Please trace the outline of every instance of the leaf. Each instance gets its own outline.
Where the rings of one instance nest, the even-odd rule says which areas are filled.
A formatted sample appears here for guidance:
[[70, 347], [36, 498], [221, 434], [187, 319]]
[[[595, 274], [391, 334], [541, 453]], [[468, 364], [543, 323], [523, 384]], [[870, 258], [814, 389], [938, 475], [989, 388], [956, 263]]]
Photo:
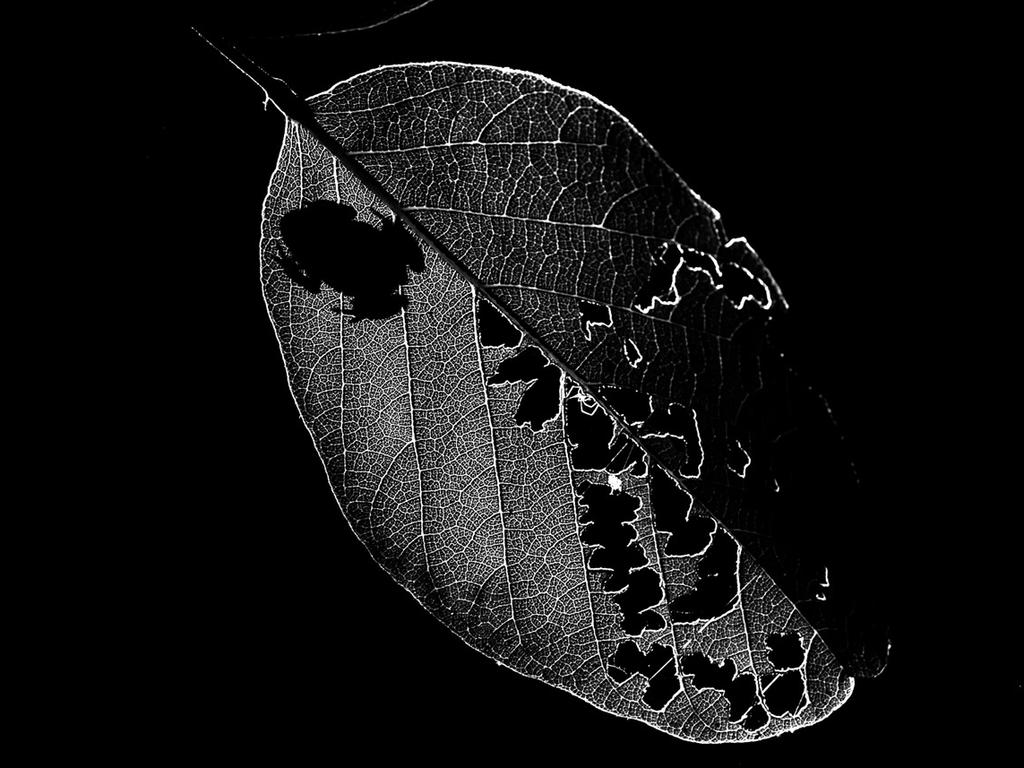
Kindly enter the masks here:
[[[304, 126], [290, 119], [263, 210], [262, 275], [268, 311], [278, 335], [293, 394], [349, 524], [380, 565], [466, 643], [518, 672], [562, 688], [606, 711], [644, 722], [684, 739], [703, 742], [760, 739], [811, 724], [838, 708], [854, 689], [851, 673], [873, 673], [880, 657], [850, 626], [852, 600], [819, 594], [832, 584], [815, 547], [807, 547], [807, 518], [786, 518], [793, 509], [830, 509], [849, 487], [845, 472], [794, 449], [804, 440], [816, 454], [837, 439], [825, 405], [794, 377], [773, 347], [772, 324], [787, 308], [780, 289], [745, 239], [727, 239], [717, 213], [692, 192], [624, 118], [595, 99], [530, 73], [437, 62], [386, 67], [358, 75], [309, 100]], [[357, 221], [380, 229], [380, 240], [329, 239], [343, 268], [383, 282], [356, 297], [308, 284], [311, 273], [292, 262], [280, 221], [322, 201], [353, 210]], [[422, 247], [422, 271], [407, 271], [390, 234], [393, 199]], [[392, 297], [380, 313], [365, 311], [367, 296]]]

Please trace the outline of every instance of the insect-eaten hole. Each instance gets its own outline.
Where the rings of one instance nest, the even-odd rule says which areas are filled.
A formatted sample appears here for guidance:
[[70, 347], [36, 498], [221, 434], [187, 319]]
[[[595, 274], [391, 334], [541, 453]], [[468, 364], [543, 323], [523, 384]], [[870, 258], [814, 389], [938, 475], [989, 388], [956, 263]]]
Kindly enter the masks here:
[[642, 449], [624, 432], [617, 430], [610, 416], [591, 399], [587, 398], [574, 386], [567, 393], [565, 404], [566, 433], [572, 448], [570, 456], [573, 468], [579, 470], [595, 469], [617, 475], [627, 471], [635, 477], [646, 477], [648, 469], [646, 457]]
[[610, 306], [584, 300], [579, 303], [579, 311], [580, 327], [587, 341], [593, 340], [593, 328], [612, 328], [613, 321]]
[[[291, 280], [313, 294], [320, 293], [323, 285], [349, 298], [349, 308], [344, 312], [356, 320], [389, 318], [407, 307], [408, 299], [399, 290], [409, 282], [408, 268], [421, 273], [425, 266], [423, 252], [417, 239], [397, 220], [388, 215], [371, 211], [381, 222], [380, 228], [356, 219], [356, 211], [351, 205], [325, 200], [304, 202], [300, 207], [287, 212], [280, 220], [280, 230], [284, 248], [279, 244], [275, 259]], [[334, 312], [343, 311], [339, 305]]]
[[551, 364], [537, 347], [529, 346], [513, 356], [501, 362], [495, 374], [488, 380], [488, 384], [495, 385], [523, 382], [530, 384], [523, 393], [519, 406], [514, 416], [515, 423], [521, 426], [527, 424], [536, 432], [541, 430], [544, 424], [558, 416], [561, 396], [561, 372], [555, 365]]
[[477, 298], [477, 318], [480, 343], [486, 347], [516, 348], [522, 342], [522, 333], [496, 308], [486, 300]]
[[805, 653], [800, 635], [793, 632], [784, 634], [770, 634], [766, 639], [766, 643], [770, 650], [768, 660], [777, 671], [782, 671], [799, 667], [803, 664]]
[[769, 712], [776, 717], [792, 716], [798, 713], [806, 703], [807, 699], [806, 685], [803, 676], [799, 670], [789, 670], [777, 675], [763, 675], [761, 679], [761, 688], [763, 692], [763, 700]]
[[607, 486], [584, 481], [577, 487], [580, 506], [581, 539], [585, 545], [594, 547], [587, 559], [587, 568], [607, 572], [603, 585], [605, 592], [614, 595], [613, 599], [622, 611], [622, 628], [627, 634], [638, 635], [644, 631], [664, 629], [665, 621], [654, 609], [664, 599], [658, 573], [652, 569], [643, 548], [637, 540], [637, 532], [634, 526], [641, 503], [640, 499], [628, 493], [614, 491]]
[[698, 690], [710, 688], [722, 691], [730, 706], [729, 718], [731, 722], [741, 722], [745, 729], [753, 731], [760, 729], [768, 722], [768, 715], [757, 699], [756, 682], [752, 674], [746, 673], [738, 675], [735, 663], [730, 658], [718, 662], [703, 654], [698, 653], [681, 657], [680, 668], [683, 675], [692, 677], [692, 683]]
[[636, 674], [642, 675], [648, 682], [643, 697], [644, 703], [653, 710], [658, 711], [662, 710], [681, 688], [675, 657], [670, 647], [659, 643], [654, 643], [645, 655], [634, 640], [619, 643], [609, 660], [608, 675], [617, 683], [621, 684]]
[[600, 394], [610, 406], [616, 410], [629, 425], [634, 426], [642, 425], [652, 414], [653, 407], [651, 396], [637, 390], [617, 387], [600, 387]]

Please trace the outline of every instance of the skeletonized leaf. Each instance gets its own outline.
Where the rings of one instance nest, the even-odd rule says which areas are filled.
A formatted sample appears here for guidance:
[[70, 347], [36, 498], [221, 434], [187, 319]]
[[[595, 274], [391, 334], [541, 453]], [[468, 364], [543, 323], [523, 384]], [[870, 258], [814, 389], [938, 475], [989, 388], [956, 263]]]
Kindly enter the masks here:
[[[296, 400], [348, 522], [382, 567], [466, 643], [524, 675], [541, 679], [610, 712], [640, 720], [681, 738], [705, 742], [760, 739], [818, 721], [844, 702], [854, 688], [850, 674], [874, 669], [876, 652], [849, 646], [849, 636], [827, 611], [846, 609], [841, 600], [814, 598], [830, 584], [814, 551], [791, 552], [779, 536], [788, 507], [807, 503], [807, 468], [790, 460], [795, 435], [810, 442], [834, 439], [824, 406], [796, 381], [770, 344], [771, 321], [786, 308], [779, 287], [745, 240], [727, 240], [717, 214], [690, 190], [625, 119], [595, 99], [532, 74], [480, 66], [438, 63], [386, 67], [357, 76], [308, 101], [315, 119], [381, 187], [372, 189], [301, 125], [290, 120], [265, 203], [262, 246], [263, 289]], [[330, 264], [311, 266], [281, 229], [321, 200], [347, 212]], [[394, 269], [388, 253], [399, 239], [383, 189], [433, 242], [381, 286], [367, 286], [356, 276]], [[386, 309], [365, 310], [375, 296]], [[826, 472], [817, 489], [839, 475]]]

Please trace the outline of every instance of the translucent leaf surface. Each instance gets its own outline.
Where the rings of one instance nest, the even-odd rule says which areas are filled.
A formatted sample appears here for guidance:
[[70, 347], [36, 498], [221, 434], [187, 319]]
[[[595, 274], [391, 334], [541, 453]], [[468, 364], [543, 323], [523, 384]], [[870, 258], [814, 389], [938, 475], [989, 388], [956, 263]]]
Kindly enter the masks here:
[[[688, 188], [623, 117], [591, 97], [525, 72], [442, 63], [381, 68], [358, 76], [309, 101], [316, 120], [439, 247], [422, 243], [423, 263], [398, 283], [394, 313], [356, 320], [351, 296], [313, 288], [291, 263], [280, 221], [316, 201], [332, 201], [383, 233], [392, 227], [390, 205], [300, 125], [290, 120], [265, 204], [262, 247], [263, 286], [297, 405], [317, 445], [340, 505], [356, 533], [384, 569], [468, 644], [516, 671], [568, 691], [606, 711], [643, 721], [684, 739], [706, 742], [762, 738], [813, 723], [843, 703], [854, 688], [851, 674], [877, 668], [878, 651], [850, 641], [844, 600], [820, 593], [831, 585], [818, 550], [800, 535], [787, 542], [786, 508], [808, 504], [807, 486], [844, 493], [836, 474], [791, 458], [793, 434], [806, 441], [835, 440], [825, 405], [797, 382], [771, 344], [770, 329], [786, 303], [776, 283], [746, 241], [726, 239], [717, 214]], [[372, 272], [386, 254], [338, 241], [337, 258], [351, 270]]]

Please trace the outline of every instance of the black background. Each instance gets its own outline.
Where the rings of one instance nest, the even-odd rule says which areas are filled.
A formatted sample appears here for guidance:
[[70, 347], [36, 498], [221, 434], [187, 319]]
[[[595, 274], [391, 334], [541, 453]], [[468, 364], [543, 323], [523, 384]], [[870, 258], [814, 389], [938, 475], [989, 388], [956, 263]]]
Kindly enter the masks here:
[[875, 550], [863, 553], [885, 575], [895, 616], [890, 666], [878, 680], [859, 682], [851, 700], [824, 723], [765, 743], [719, 747], [687, 744], [640, 724], [611, 717], [568, 695], [500, 668], [461, 643], [379, 570], [345, 524], [288, 390], [278, 346], [263, 305], [258, 269], [260, 211], [284, 122], [255, 86], [192, 35], [186, 22], [168, 18], [144, 26], [135, 60], [146, 85], [134, 91], [133, 121], [142, 107], [142, 140], [134, 158], [149, 180], [141, 217], [149, 260], [136, 320], [127, 324], [152, 353], [129, 388], [140, 393], [139, 439], [160, 446], [137, 461], [140, 479], [160, 508], [155, 526], [140, 524], [135, 555], [159, 561], [159, 578], [143, 599], [153, 618], [146, 631], [158, 649], [138, 662], [136, 683], [153, 735], [147, 749], [197, 749], [244, 757], [318, 752], [335, 759], [443, 760], [459, 765], [499, 760], [586, 761], [603, 766], [618, 758], [752, 765], [768, 760], [866, 759], [937, 737], [949, 721], [938, 702], [965, 678], [934, 626], [947, 618], [927, 613], [917, 588], [916, 559], [939, 515], [919, 434], [937, 406], [913, 374], [939, 339], [933, 288], [919, 277], [923, 261], [920, 221], [934, 214], [923, 190], [938, 181], [933, 164], [937, 94], [959, 76], [945, 67], [945, 45], [926, 20], [865, 8], [807, 13], [690, 10], [669, 14], [660, 2], [631, 2], [610, 13], [584, 3], [527, 2], [505, 5], [439, 0], [431, 6], [375, 30], [330, 36], [265, 39], [267, 34], [342, 27], [346, 13], [302, 16], [283, 7], [274, 19], [196, 16], [192, 21], [231, 38], [254, 59], [305, 96], [379, 64], [440, 60], [512, 66], [585, 90], [623, 113], [701, 196], [720, 211], [729, 236], [746, 235], [778, 280], [793, 309], [798, 367], [826, 396], [845, 431], [868, 498], [861, 525], [877, 529]]

